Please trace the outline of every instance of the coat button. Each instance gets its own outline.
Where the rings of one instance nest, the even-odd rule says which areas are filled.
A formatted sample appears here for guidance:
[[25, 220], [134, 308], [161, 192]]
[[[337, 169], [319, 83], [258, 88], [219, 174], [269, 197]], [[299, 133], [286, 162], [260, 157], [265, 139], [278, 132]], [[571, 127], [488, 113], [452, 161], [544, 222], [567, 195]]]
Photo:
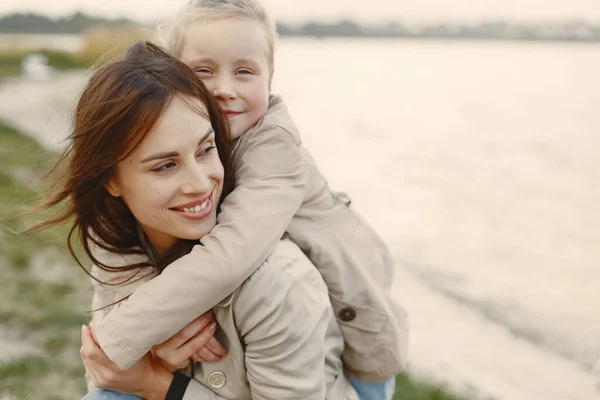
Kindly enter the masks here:
[[212, 372], [208, 377], [208, 382], [211, 387], [215, 389], [218, 389], [223, 387], [226, 383], [226, 376], [221, 372]]
[[352, 202], [352, 201], [346, 192], [335, 192], [335, 195], [338, 199], [340, 201], [347, 206], [349, 206]]
[[350, 307], [347, 307], [340, 310], [339, 314], [338, 314], [341, 321], [345, 322], [349, 322], [355, 319], [356, 315], [356, 313], [354, 309]]

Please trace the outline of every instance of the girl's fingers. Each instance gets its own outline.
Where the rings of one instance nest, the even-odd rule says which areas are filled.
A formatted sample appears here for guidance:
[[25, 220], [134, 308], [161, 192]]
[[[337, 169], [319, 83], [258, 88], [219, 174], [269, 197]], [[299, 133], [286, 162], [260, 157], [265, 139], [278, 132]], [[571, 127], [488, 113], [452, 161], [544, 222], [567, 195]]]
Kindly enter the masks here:
[[215, 337], [213, 336], [208, 342], [206, 346], [212, 353], [221, 358], [225, 356], [227, 353], [227, 351]]
[[[216, 322], [212, 322], [203, 330], [196, 336], [191, 339], [176, 350], [176, 354], [180, 357], [186, 359], [191, 358], [195, 353], [204, 348], [209, 341], [214, 335], [217, 326]], [[204, 353], [200, 353], [200, 355], [204, 356]]]
[[193, 355], [192, 355], [191, 359], [195, 362], [204, 362], [205, 360], [196, 353]]
[[223, 357], [221, 356], [216, 355], [210, 351], [207, 347], [203, 347], [196, 352], [197, 357], [203, 361], [210, 362], [218, 361]]
[[158, 351], [157, 354], [160, 358], [160, 353], [167, 354], [176, 350], [202, 331], [214, 320], [214, 316], [211, 310], [194, 320], [179, 332], [157, 347], [164, 351]]

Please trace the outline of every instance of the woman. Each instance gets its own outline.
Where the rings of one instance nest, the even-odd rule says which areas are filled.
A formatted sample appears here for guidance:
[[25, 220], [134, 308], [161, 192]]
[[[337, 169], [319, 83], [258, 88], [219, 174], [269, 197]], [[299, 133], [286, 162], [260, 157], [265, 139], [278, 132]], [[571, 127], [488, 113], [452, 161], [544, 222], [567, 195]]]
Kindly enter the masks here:
[[[35, 229], [41, 229], [74, 219], [73, 232], [77, 233], [87, 254], [100, 268], [94, 278], [100, 282], [95, 289], [96, 306], [103, 307], [116, 305], [140, 285], [155, 276], [215, 227], [220, 199], [230, 188], [228, 173], [230, 152], [227, 124], [202, 83], [188, 67], [149, 43], [141, 42], [132, 46], [124, 58], [100, 68], [92, 77], [78, 102], [70, 145], [61, 161], [66, 167], [54, 186], [55, 190], [42, 208], [49, 208], [64, 202], [65, 208], [56, 216]], [[190, 331], [197, 332], [199, 323], [164, 343], [127, 371], [120, 371], [94, 342], [89, 328], [83, 327], [81, 351], [88, 377], [107, 389], [150, 399], [264, 399], [287, 398], [318, 399], [357, 399], [356, 394], [344, 375], [341, 360], [343, 342], [322, 278], [301, 251], [290, 241], [283, 239], [258, 271], [212, 310], [221, 329], [217, 335], [229, 352], [221, 361], [195, 364], [187, 371], [192, 380], [172, 371], [182, 366], [174, 355], [184, 348]], [[139, 254], [139, 263], [122, 267], [99, 263], [93, 248], [117, 254]], [[93, 318], [103, 318], [100, 311]]]

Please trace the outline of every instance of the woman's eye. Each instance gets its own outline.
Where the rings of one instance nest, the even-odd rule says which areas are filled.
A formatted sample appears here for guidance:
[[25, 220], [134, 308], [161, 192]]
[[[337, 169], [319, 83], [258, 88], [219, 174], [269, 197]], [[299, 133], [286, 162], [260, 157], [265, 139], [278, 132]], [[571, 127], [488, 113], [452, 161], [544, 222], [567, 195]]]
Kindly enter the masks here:
[[175, 167], [175, 163], [171, 162], [167, 162], [156, 167], [151, 170], [153, 172], [163, 172]]
[[240, 74], [245, 75], [252, 74], [252, 71], [251, 71], [247, 69], [240, 69], [242, 70], [238, 70], [237, 73]]
[[198, 157], [205, 157], [211, 154], [216, 148], [217, 147], [213, 144], [211, 144], [201, 149], [198, 155]]

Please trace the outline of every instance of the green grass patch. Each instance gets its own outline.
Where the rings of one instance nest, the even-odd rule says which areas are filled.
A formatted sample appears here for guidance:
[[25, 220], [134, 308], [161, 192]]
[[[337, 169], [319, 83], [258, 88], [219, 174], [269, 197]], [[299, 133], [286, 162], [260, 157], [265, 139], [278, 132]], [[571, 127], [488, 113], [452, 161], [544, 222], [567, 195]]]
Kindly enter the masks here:
[[43, 216], [26, 214], [24, 208], [35, 204], [39, 199], [43, 190], [43, 184], [40, 177], [57, 160], [57, 155], [44, 149], [34, 141], [8, 126], [0, 122], [0, 278], [4, 288], [0, 291], [0, 324], [19, 330], [21, 339], [31, 343], [41, 351], [37, 356], [20, 358], [5, 364], [0, 364], [0, 396], [9, 395], [20, 400], [35, 399], [70, 399], [80, 397], [85, 391], [82, 366], [78, 356], [80, 344], [80, 326], [90, 321], [90, 316], [86, 311], [90, 306], [91, 287], [86, 276], [75, 263], [66, 249], [67, 228], [55, 229], [32, 235], [23, 236], [18, 233], [40, 220]]
[[0, 395], [8, 394], [19, 400], [37, 399], [52, 400], [50, 399], [68, 400], [79, 398], [81, 393], [85, 393], [85, 385], [82, 378], [84, 371], [83, 367], [76, 367], [70, 366], [59, 360], [46, 357], [34, 356], [28, 356], [0, 366]]
[[401, 374], [396, 379], [396, 391], [393, 400], [465, 400], [467, 399], [449, 393], [442, 387], [415, 380], [407, 375], [405, 374]]
[[38, 235], [23, 236], [15, 234], [25, 229], [41, 216], [25, 215], [24, 207], [31, 206], [39, 199], [42, 188], [39, 178], [56, 160], [57, 155], [43, 149], [34, 141], [20, 134], [14, 129], [0, 122], [0, 215], [1, 227], [0, 254], [7, 258], [13, 267], [23, 267], [27, 265], [32, 255], [32, 251], [40, 249], [47, 243], [64, 241], [64, 231], [48, 231]]
[[49, 373], [53, 367], [50, 359], [42, 357], [25, 357], [7, 364], [1, 365], [0, 366], [0, 392], [9, 393], [19, 399], [29, 397], [31, 391], [28, 383], [39, 380]]

